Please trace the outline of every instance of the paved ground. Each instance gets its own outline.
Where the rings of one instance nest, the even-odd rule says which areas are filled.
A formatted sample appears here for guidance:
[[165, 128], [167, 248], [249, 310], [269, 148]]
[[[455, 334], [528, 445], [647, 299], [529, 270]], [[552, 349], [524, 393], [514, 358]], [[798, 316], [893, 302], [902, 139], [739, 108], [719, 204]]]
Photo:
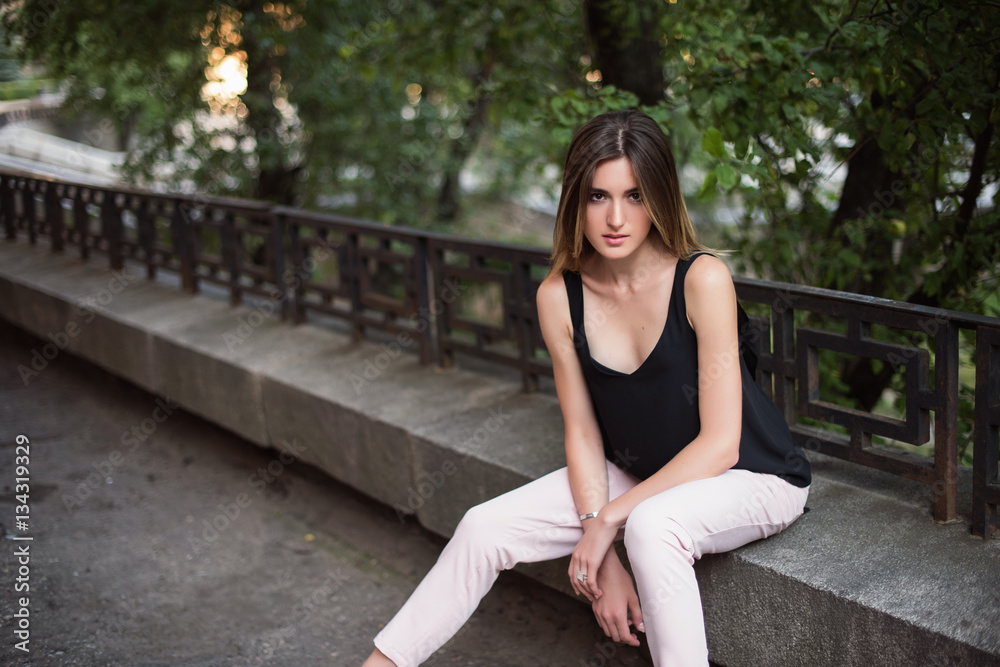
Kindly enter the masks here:
[[[25, 385], [18, 371], [44, 345], [0, 322], [0, 535], [0, 665], [359, 665], [371, 648], [370, 641], [433, 563], [443, 543], [411, 521], [401, 522], [393, 510], [373, 502], [286, 455], [259, 448], [62, 352]], [[646, 651], [608, 644], [585, 606], [514, 573], [504, 573], [473, 619], [428, 665], [650, 665]], [[23, 532], [15, 527], [15, 438], [20, 434], [30, 439], [29, 529]], [[14, 615], [24, 595], [30, 599], [29, 654], [18, 650]], [[29, 573], [19, 577], [16, 551], [30, 544]], [[16, 592], [20, 577], [30, 589]], [[15, 535], [33, 537], [31, 542], [10, 539]]]

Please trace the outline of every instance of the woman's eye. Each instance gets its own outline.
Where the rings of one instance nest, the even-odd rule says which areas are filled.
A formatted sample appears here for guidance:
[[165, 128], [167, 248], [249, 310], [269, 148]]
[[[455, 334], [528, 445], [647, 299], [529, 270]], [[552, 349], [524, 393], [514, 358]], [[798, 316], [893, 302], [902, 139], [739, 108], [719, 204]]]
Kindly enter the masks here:
[[641, 197], [639, 193], [633, 193], [630, 195], [630, 199], [634, 202], [641, 202]]
[[591, 200], [594, 201], [600, 201], [604, 198], [602, 193], [592, 193], [591, 196]]

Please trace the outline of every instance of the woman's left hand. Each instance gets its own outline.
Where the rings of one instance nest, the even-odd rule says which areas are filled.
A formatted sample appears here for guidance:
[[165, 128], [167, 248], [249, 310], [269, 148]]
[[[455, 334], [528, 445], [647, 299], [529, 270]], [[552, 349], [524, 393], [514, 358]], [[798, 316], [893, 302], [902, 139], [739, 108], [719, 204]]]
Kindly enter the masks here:
[[[589, 520], [593, 525], [587, 526], [583, 536], [573, 550], [568, 574], [574, 590], [577, 594], [586, 596], [588, 600], [592, 602], [603, 595], [597, 581], [597, 574], [610, 547], [618, 531], [618, 527], [607, 522], [600, 515]], [[582, 572], [585, 576], [583, 582], [578, 574]]]

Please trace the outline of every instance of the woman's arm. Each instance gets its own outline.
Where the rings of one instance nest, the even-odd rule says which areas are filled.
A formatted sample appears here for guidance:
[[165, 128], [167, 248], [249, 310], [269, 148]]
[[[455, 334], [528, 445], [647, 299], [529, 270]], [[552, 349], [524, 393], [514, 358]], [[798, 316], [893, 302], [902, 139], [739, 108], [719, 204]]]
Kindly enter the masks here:
[[[602, 559], [617, 532], [637, 505], [644, 500], [682, 483], [720, 475], [738, 462], [742, 419], [742, 388], [738, 341], [737, 304], [734, 285], [727, 266], [716, 257], [707, 255], [697, 259], [688, 270], [684, 286], [688, 318], [697, 336], [699, 380], [698, 394], [701, 429], [698, 436], [657, 472], [628, 491], [605, 505], [574, 551], [571, 566], [583, 569]], [[601, 593], [596, 583], [589, 580], [582, 586], [589, 596], [599, 597]]]
[[[600, 510], [608, 501], [608, 480], [602, 439], [586, 383], [575, 347], [568, 298], [562, 276], [554, 275], [547, 277], [539, 287], [536, 299], [540, 328], [552, 361], [556, 389], [564, 423], [566, 460], [572, 493], [579, 513], [584, 514]], [[585, 526], [592, 521], [586, 519]]]
[[[576, 350], [567, 294], [562, 276], [550, 276], [540, 286], [536, 297], [540, 327], [552, 360], [557, 393], [564, 421], [566, 458], [571, 489], [578, 512], [582, 514], [604, 510], [609, 498], [607, 468], [602, 439], [590, 395]], [[605, 634], [614, 640], [638, 646], [638, 638], [630, 631], [630, 624], [642, 630], [642, 617], [638, 599], [631, 578], [610, 546], [610, 539], [598, 562], [587, 571], [588, 580], [607, 588], [608, 597], [594, 606], [594, 613]], [[576, 576], [577, 568], [571, 563], [568, 575], [577, 594], [586, 594], [582, 583]], [[583, 523], [585, 533], [596, 525], [596, 519], [585, 519]]]

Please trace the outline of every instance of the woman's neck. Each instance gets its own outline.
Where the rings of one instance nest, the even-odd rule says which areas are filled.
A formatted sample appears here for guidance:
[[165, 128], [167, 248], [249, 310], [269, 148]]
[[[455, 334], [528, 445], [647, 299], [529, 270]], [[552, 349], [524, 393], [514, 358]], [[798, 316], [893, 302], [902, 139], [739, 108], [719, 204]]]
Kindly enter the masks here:
[[647, 282], [651, 274], [655, 275], [667, 264], [675, 262], [677, 258], [661, 246], [646, 241], [629, 256], [617, 259], [609, 259], [597, 254], [592, 257], [588, 272], [596, 281], [607, 285], [615, 291], [633, 292], [638, 285]]

